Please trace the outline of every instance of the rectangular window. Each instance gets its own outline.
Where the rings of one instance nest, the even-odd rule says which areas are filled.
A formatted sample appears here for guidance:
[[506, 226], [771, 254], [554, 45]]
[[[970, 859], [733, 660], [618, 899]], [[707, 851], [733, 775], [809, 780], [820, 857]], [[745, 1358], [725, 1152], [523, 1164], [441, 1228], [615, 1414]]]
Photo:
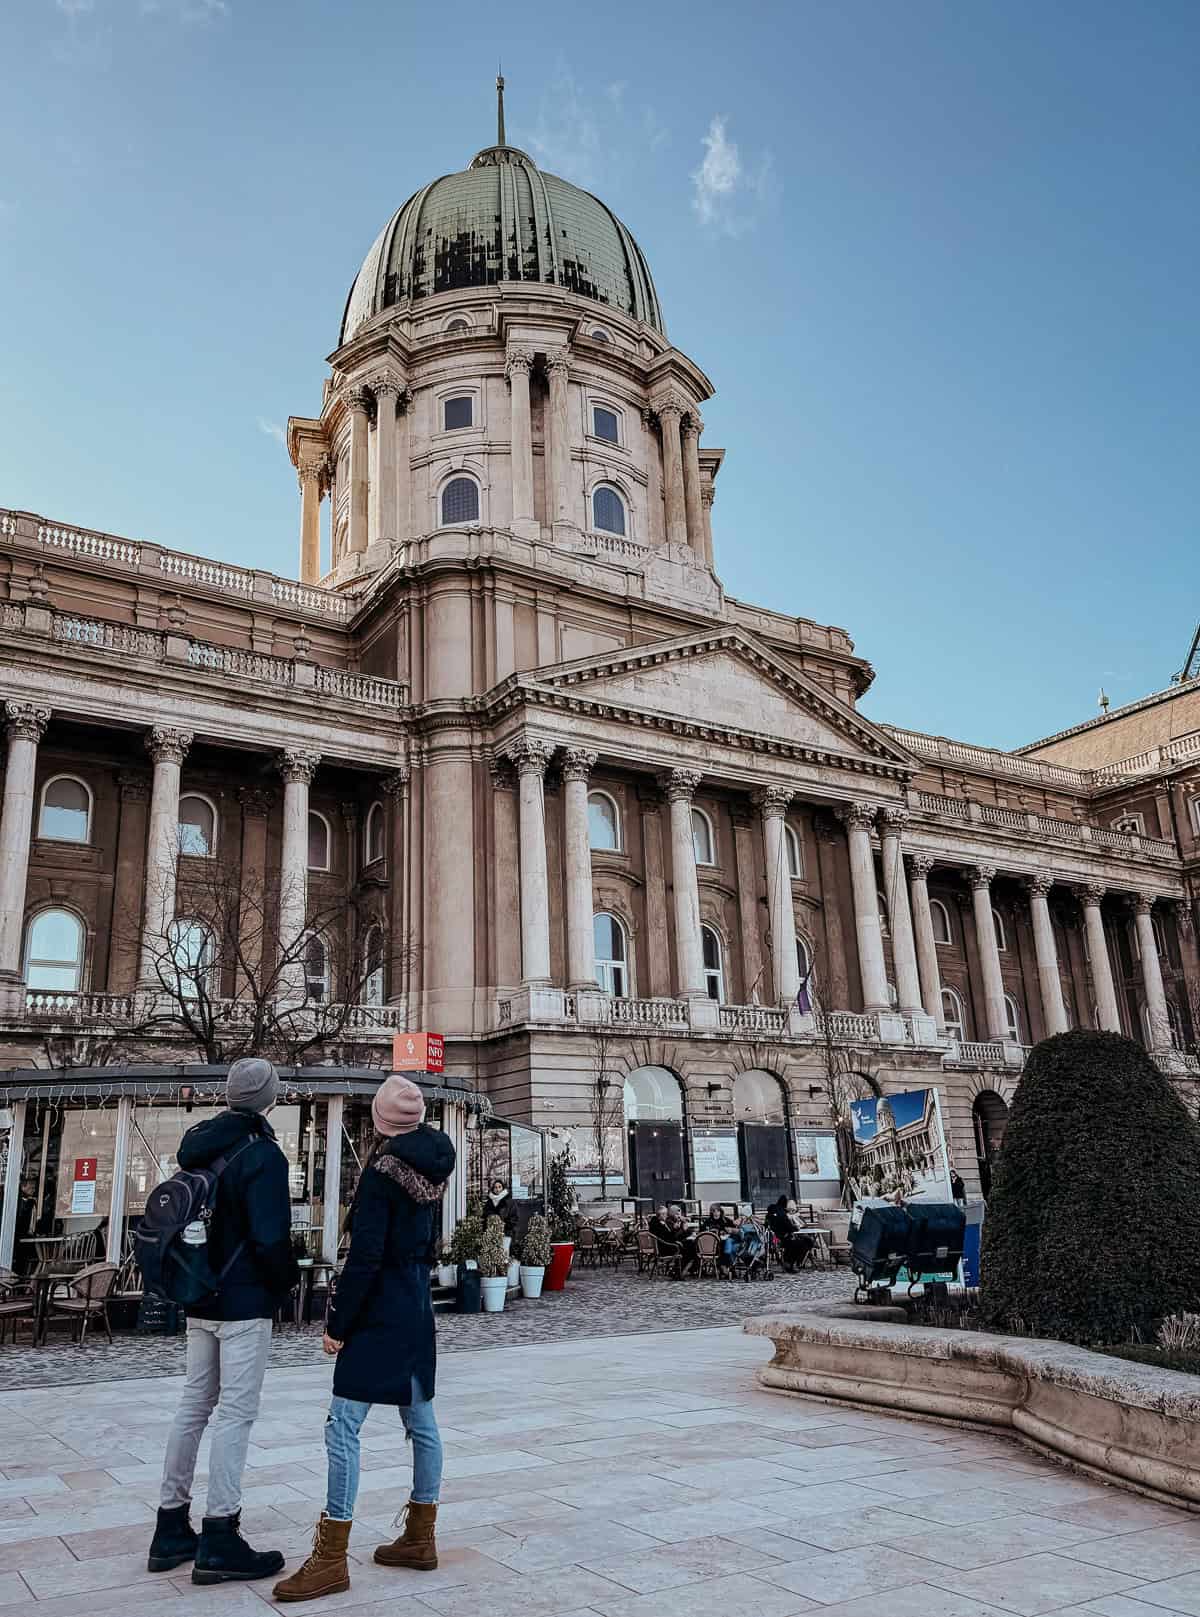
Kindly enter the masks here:
[[457, 430], [471, 427], [473, 423], [473, 399], [469, 396], [446, 399], [444, 403], [444, 430]]
[[617, 415], [612, 411], [603, 407], [595, 406], [593, 412], [594, 436], [615, 444], [619, 443], [619, 423]]

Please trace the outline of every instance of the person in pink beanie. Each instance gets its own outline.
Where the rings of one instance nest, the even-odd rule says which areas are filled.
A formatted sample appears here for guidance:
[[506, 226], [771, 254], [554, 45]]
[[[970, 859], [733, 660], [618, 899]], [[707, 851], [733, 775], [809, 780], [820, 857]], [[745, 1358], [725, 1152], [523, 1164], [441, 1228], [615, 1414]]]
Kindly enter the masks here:
[[455, 1165], [454, 1147], [442, 1130], [426, 1125], [423, 1091], [409, 1079], [393, 1073], [379, 1087], [371, 1105], [377, 1140], [359, 1183], [349, 1215], [350, 1249], [332, 1292], [326, 1323], [325, 1352], [336, 1357], [332, 1400], [325, 1430], [328, 1470], [326, 1507], [316, 1527], [312, 1553], [298, 1571], [274, 1587], [279, 1602], [297, 1602], [342, 1592], [350, 1587], [347, 1551], [359, 1478], [361, 1428], [374, 1404], [396, 1405], [413, 1450], [413, 1483], [400, 1538], [375, 1550], [377, 1564], [421, 1571], [437, 1568], [435, 1528], [442, 1470], [442, 1447], [434, 1410], [436, 1341], [428, 1270], [434, 1261], [435, 1210]]

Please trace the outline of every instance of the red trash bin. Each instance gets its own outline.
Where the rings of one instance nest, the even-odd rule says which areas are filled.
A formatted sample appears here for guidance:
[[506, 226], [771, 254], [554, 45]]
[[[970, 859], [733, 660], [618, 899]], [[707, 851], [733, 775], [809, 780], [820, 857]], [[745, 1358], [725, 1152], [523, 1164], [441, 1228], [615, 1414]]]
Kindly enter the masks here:
[[562, 1291], [572, 1270], [575, 1247], [573, 1242], [554, 1242], [552, 1246], [552, 1255], [550, 1264], [546, 1270], [543, 1285], [543, 1291]]

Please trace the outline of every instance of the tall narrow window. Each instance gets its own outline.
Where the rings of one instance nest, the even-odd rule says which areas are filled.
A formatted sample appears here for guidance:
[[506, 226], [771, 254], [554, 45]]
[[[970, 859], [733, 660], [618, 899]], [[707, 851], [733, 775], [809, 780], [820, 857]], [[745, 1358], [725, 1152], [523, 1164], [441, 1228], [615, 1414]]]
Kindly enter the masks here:
[[706, 813], [701, 809], [693, 808], [691, 814], [695, 858], [698, 865], [713, 865], [715, 861], [715, 842], [712, 825]]
[[1014, 997], [1006, 992], [1004, 999], [1007, 1033], [1010, 1040], [1017, 1044], [1023, 1043], [1019, 1008]]
[[593, 409], [593, 428], [594, 436], [614, 444], [619, 443], [619, 419], [615, 411], [596, 405]]
[[785, 824], [784, 829], [784, 838], [789, 877], [793, 880], [803, 879], [803, 872], [800, 839], [793, 827]]
[[701, 933], [703, 963], [708, 997], [720, 1003], [725, 1003], [725, 991], [723, 971], [723, 953], [721, 939], [715, 929], [709, 926], [702, 926]]
[[885, 897], [882, 892], [877, 891], [877, 905], [881, 932], [885, 936], [889, 936], [889, 927], [888, 914]]
[[930, 899], [930, 912], [935, 943], [942, 946], [952, 945], [953, 937], [949, 912], [944, 902], [938, 899]]
[[601, 485], [593, 492], [593, 525], [595, 529], [621, 536], [625, 535], [626, 529], [625, 507], [621, 495], [613, 488], [607, 485]]
[[445, 487], [442, 494], [442, 524], [446, 526], [478, 521], [480, 510], [478, 485], [470, 477], [458, 477], [451, 480]]
[[594, 965], [597, 981], [602, 991], [614, 997], [622, 998], [628, 995], [628, 972], [627, 949], [624, 929], [618, 918], [604, 911], [594, 915], [593, 931], [594, 937]]
[[216, 815], [212, 804], [205, 798], [195, 795], [184, 795], [179, 801], [178, 835], [179, 850], [182, 854], [197, 857], [212, 857], [216, 850]]
[[382, 803], [375, 802], [368, 812], [364, 835], [365, 849], [365, 863], [369, 865], [383, 859], [385, 855], [385, 830], [386, 824], [385, 813]]
[[997, 949], [1001, 952], [1006, 952], [1008, 948], [1006, 931], [1003, 918], [999, 911], [993, 908], [992, 912], [995, 932]]
[[594, 791], [588, 796], [589, 845], [593, 851], [618, 851], [621, 846], [619, 813], [615, 801], [606, 792]]
[[363, 944], [363, 985], [362, 1002], [367, 1005], [377, 1006], [383, 1004], [385, 988], [384, 953], [384, 941], [382, 927], [373, 924], [366, 932]]
[[943, 1016], [947, 1033], [950, 1038], [961, 1042], [965, 1037], [965, 1023], [963, 1002], [957, 991], [952, 988], [943, 988], [942, 993]]
[[59, 776], [47, 782], [43, 788], [37, 833], [40, 838], [77, 843], [90, 842], [91, 794], [89, 788], [80, 780], [67, 776]]
[[813, 993], [814, 986], [811, 980], [812, 961], [809, 948], [804, 938], [797, 934], [796, 939], [797, 962], [800, 982], [807, 983], [811, 999]]
[[444, 427], [446, 431], [468, 428], [473, 425], [473, 399], [470, 395], [445, 399], [443, 410]]
[[172, 922], [167, 934], [169, 957], [157, 969], [166, 988], [180, 999], [195, 1000], [210, 998], [214, 995], [217, 963], [215, 941], [211, 929], [200, 919], [181, 917]]
[[76, 992], [80, 989], [83, 965], [84, 932], [80, 920], [68, 910], [44, 910], [34, 917], [28, 929], [25, 963], [25, 980], [28, 988], [43, 991]]
[[323, 1003], [329, 999], [329, 977], [328, 958], [324, 943], [320, 937], [313, 935], [306, 941], [304, 955], [306, 994], [308, 1000]]
[[327, 872], [330, 868], [330, 827], [324, 816], [317, 812], [311, 811], [308, 818], [308, 869]]

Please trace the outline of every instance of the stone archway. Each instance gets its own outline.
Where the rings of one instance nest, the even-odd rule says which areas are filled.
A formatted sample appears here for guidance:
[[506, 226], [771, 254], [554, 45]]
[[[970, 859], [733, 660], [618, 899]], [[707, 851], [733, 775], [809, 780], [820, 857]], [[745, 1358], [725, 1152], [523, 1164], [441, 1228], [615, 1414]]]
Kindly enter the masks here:
[[990, 1194], [993, 1168], [1001, 1147], [1009, 1113], [1009, 1108], [1004, 1098], [994, 1090], [982, 1089], [976, 1094], [972, 1108], [972, 1119], [981, 1190], [985, 1200]]
[[687, 1194], [683, 1089], [675, 1072], [664, 1066], [642, 1066], [629, 1071], [623, 1089], [628, 1158], [628, 1182], [633, 1196], [656, 1203], [678, 1201]]

